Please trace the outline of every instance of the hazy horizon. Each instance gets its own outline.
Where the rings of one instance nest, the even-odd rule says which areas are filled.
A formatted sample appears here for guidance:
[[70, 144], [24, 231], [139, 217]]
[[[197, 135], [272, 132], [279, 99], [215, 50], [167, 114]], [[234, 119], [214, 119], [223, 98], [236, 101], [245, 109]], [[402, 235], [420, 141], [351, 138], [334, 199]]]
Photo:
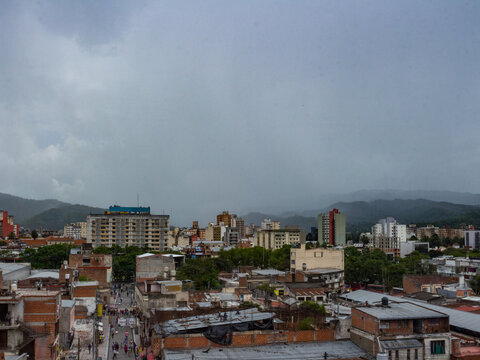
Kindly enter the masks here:
[[104, 208], [112, 204], [135, 205], [139, 193], [141, 205], [151, 206], [154, 213], [164, 211], [183, 224], [227, 209], [240, 215], [250, 210], [275, 209], [280, 211], [313, 209], [324, 197], [367, 189], [443, 190], [480, 193], [478, 178], [480, 88], [480, 3], [472, 1], [447, 2], [391, 1], [337, 2], [315, 1], [168, 2], [138, 1], [91, 1], [75, 2], [45, 1], [31, 2], [4, 1], [0, 3], [0, 79], [0, 114], [2, 173], [0, 192], [35, 199], [50, 198]]

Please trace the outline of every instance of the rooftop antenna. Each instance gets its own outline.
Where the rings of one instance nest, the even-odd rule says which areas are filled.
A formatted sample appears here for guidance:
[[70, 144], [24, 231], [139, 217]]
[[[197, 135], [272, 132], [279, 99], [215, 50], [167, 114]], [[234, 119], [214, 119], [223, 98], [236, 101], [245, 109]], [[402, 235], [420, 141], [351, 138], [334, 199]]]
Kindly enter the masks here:
[[139, 207], [139, 194], [137, 191], [137, 207]]

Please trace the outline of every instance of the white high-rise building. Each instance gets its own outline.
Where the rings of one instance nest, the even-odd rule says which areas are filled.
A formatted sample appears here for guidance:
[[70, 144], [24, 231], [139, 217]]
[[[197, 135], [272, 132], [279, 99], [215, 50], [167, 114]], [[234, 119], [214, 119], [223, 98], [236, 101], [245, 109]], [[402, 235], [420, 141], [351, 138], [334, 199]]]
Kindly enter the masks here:
[[395, 238], [399, 242], [407, 242], [407, 232], [406, 225], [397, 224], [399, 223], [395, 219], [391, 217], [386, 217], [388, 218], [378, 220], [380, 221], [372, 227], [372, 234], [374, 238], [379, 237], [391, 238]]

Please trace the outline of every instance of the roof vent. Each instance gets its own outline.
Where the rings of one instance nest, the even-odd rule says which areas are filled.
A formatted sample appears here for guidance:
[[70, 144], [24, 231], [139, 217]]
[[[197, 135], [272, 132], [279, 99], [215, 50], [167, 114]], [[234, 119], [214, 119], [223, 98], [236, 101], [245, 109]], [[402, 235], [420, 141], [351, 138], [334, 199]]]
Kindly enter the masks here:
[[389, 301], [388, 298], [389, 297], [382, 297], [382, 306], [388, 306]]

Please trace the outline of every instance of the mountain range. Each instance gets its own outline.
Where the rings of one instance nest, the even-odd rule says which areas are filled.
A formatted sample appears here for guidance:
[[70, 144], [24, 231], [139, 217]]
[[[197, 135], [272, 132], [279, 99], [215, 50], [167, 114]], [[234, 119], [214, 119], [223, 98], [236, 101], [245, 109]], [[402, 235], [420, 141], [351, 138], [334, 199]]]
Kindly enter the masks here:
[[[480, 194], [476, 194], [446, 191], [428, 191], [418, 190], [414, 191], [394, 190], [363, 190], [347, 194], [331, 195], [322, 196], [318, 203], [322, 205], [316, 209], [296, 211], [250, 212], [242, 216], [247, 224], [254, 224], [258, 225], [266, 218], [280, 221], [282, 225], [295, 225], [308, 230], [312, 227], [317, 226], [317, 215], [335, 208], [346, 214], [347, 222], [347, 231], [368, 231], [378, 219], [390, 216], [402, 223], [428, 224], [457, 226], [461, 223], [465, 223], [480, 226]], [[15, 217], [15, 222], [24, 227], [32, 229], [44, 228], [57, 230], [62, 229], [64, 225], [71, 222], [84, 221], [87, 215], [91, 213], [103, 213], [104, 209], [82, 205], [68, 203], [53, 199], [39, 200], [27, 199], [7, 194], [0, 193], [0, 209], [6, 210]], [[334, 197], [338, 200], [329, 202]]]
[[63, 229], [63, 225], [73, 222], [85, 221], [87, 215], [91, 213], [103, 213], [104, 209], [75, 204], [71, 204], [53, 199], [39, 200], [27, 199], [7, 194], [0, 193], [0, 209], [8, 211], [10, 215], [14, 215], [14, 221], [24, 227], [32, 229], [38, 229], [40, 228], [58, 230]]
[[254, 224], [258, 225], [266, 218], [270, 218], [281, 222], [282, 226], [287, 225], [295, 225], [308, 230], [312, 227], [317, 227], [317, 215], [320, 213], [325, 213], [334, 208], [338, 208], [341, 213], [345, 213], [347, 222], [347, 231], [369, 231], [372, 225], [380, 219], [388, 216], [393, 217], [401, 223], [406, 224], [416, 223], [418, 225], [434, 224], [440, 226], [445, 225], [458, 226], [462, 223], [466, 223], [476, 225], [480, 224], [480, 207], [472, 205], [457, 204], [441, 201], [436, 201], [421, 199], [410, 200], [397, 199], [393, 200], [356, 201], [352, 202], [338, 202], [321, 209], [305, 211], [298, 214], [294, 214], [288, 213], [281, 216], [256, 212], [252, 212], [243, 216], [246, 224]]

